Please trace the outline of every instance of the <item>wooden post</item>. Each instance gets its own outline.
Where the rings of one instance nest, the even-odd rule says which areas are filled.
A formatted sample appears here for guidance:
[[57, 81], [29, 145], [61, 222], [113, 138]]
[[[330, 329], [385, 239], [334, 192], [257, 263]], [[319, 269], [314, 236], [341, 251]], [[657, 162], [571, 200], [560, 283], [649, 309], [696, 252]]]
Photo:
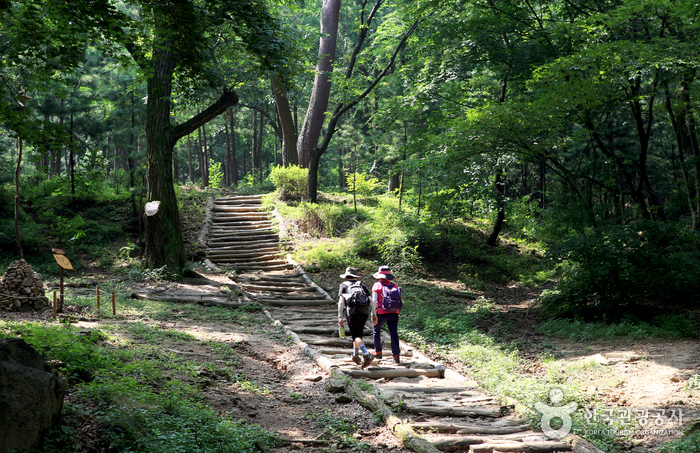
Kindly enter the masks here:
[[115, 298], [115, 294], [116, 293], [112, 292], [112, 303], [113, 315], [116, 316], [116, 309]]
[[56, 293], [54, 290], [53, 295], [53, 316], [55, 319], [57, 314], [56, 311], [56, 302], [57, 304], [56, 297]]
[[97, 308], [99, 311], [100, 307], [100, 292], [99, 287], [98, 285], [96, 289], [97, 297]]
[[61, 312], [63, 311], [64, 301], [64, 270], [61, 266], [60, 271], [60, 284], [59, 305], [59, 310], [57, 310]]

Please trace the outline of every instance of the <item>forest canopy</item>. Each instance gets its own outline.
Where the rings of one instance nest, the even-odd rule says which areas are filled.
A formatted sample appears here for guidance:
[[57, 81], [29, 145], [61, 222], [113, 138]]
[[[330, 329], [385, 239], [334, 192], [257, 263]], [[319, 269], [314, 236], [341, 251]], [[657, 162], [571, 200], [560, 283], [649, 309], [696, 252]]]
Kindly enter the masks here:
[[[697, 2], [685, 0], [575, 1], [432, 1], [374, 0], [306, 2], [247, 0], [90, 1], [24, 0], [0, 2], [0, 79], [3, 83], [0, 122], [3, 250], [16, 249], [12, 225], [13, 171], [23, 142], [20, 183], [54, 197], [54, 208], [69, 207], [106, 189], [122, 195], [131, 210], [133, 233], [144, 241], [148, 266], [182, 268], [188, 260], [183, 243], [176, 194], [177, 186], [271, 190], [275, 168], [298, 164], [309, 169], [306, 198], [316, 203], [318, 192], [351, 192], [358, 182], [379, 181], [369, 192], [392, 194], [424, 224], [440, 226], [476, 218], [487, 219], [491, 246], [498, 246], [501, 235], [542, 245], [561, 274], [560, 286], [542, 296], [543, 314], [617, 317], [650, 304], [659, 307], [696, 306], [700, 256], [700, 147], [697, 130], [699, 39]], [[143, 219], [143, 203], [161, 200], [160, 213]], [[37, 245], [27, 217], [21, 219], [28, 250]], [[428, 252], [450, 262], [449, 243], [442, 253]], [[58, 215], [65, 231], [78, 224]]]

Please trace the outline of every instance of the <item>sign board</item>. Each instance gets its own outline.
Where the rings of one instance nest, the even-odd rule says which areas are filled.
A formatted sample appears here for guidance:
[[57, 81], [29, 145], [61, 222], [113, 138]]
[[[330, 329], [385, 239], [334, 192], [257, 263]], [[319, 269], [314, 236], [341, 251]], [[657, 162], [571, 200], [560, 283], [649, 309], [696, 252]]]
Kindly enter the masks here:
[[73, 268], [70, 262], [66, 256], [65, 255], [57, 254], [53, 254], [54, 257], [57, 263], [62, 269], [67, 270], [73, 270]]

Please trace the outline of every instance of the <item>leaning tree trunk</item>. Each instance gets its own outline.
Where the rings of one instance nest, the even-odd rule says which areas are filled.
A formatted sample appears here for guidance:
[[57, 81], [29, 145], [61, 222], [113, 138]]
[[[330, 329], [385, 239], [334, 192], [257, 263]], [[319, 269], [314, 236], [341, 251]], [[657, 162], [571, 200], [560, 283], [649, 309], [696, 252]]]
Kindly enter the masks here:
[[313, 151], [317, 146], [324, 122], [329, 100], [331, 85], [328, 75], [332, 73], [336, 47], [341, 0], [323, 0], [321, 23], [321, 35], [319, 49], [319, 58], [316, 69], [316, 73], [308, 108], [298, 139], [297, 148], [299, 159], [299, 165], [309, 169]]

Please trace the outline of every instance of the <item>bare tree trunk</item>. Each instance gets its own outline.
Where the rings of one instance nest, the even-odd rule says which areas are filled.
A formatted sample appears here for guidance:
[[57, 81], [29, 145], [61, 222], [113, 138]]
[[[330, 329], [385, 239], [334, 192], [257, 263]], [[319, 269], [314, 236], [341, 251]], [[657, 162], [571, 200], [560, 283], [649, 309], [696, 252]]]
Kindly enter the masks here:
[[190, 135], [187, 136], [188, 157], [189, 175], [189, 179], [190, 183], [194, 184], [193, 170], [192, 159], [192, 151], [191, 144]]
[[225, 135], [226, 141], [226, 164], [224, 174], [224, 181], [225, 187], [230, 187], [231, 183], [230, 182], [230, 168], [231, 158], [230, 160], [231, 152], [230, 137], [228, 124], [224, 116]]
[[331, 85], [328, 74], [332, 73], [336, 50], [337, 36], [340, 13], [341, 0], [323, 0], [320, 27], [321, 34], [316, 73], [307, 111], [298, 139], [297, 148], [299, 165], [306, 168], [310, 167], [312, 150], [317, 146], [323, 125], [329, 100]]
[[259, 174], [259, 183], [263, 182], [262, 156], [263, 135], [264, 127], [263, 117], [263, 113], [261, 110], [260, 115], [259, 130], [259, 134], [257, 142], [257, 147], [256, 149], [254, 166], [257, 167]]
[[235, 118], [234, 113], [232, 108], [228, 111], [230, 112], [231, 146], [231, 162], [230, 169], [231, 167], [232, 184], [237, 187], [238, 184], [238, 165], [236, 153], [236, 146], [235, 123]]
[[276, 108], [278, 119], [282, 133], [282, 164], [285, 168], [291, 165], [298, 165], [299, 161], [297, 150], [297, 137], [294, 119], [293, 119], [286, 90], [282, 82], [276, 74], [271, 77], [271, 84], [276, 103]]
[[202, 132], [202, 141], [203, 149], [202, 147], [203, 161], [203, 165], [202, 169], [203, 173], [203, 183], [204, 187], [209, 187], [209, 155], [207, 147], [207, 141], [206, 126], [204, 123], [201, 128]]
[[498, 238], [504, 222], [505, 216], [504, 208], [505, 206], [505, 185], [502, 180], [502, 171], [500, 167], [497, 167], [495, 174], [495, 186], [498, 196], [497, 204], [498, 204], [497, 218], [490, 236], [487, 240], [487, 244], [494, 247], [497, 243]]

